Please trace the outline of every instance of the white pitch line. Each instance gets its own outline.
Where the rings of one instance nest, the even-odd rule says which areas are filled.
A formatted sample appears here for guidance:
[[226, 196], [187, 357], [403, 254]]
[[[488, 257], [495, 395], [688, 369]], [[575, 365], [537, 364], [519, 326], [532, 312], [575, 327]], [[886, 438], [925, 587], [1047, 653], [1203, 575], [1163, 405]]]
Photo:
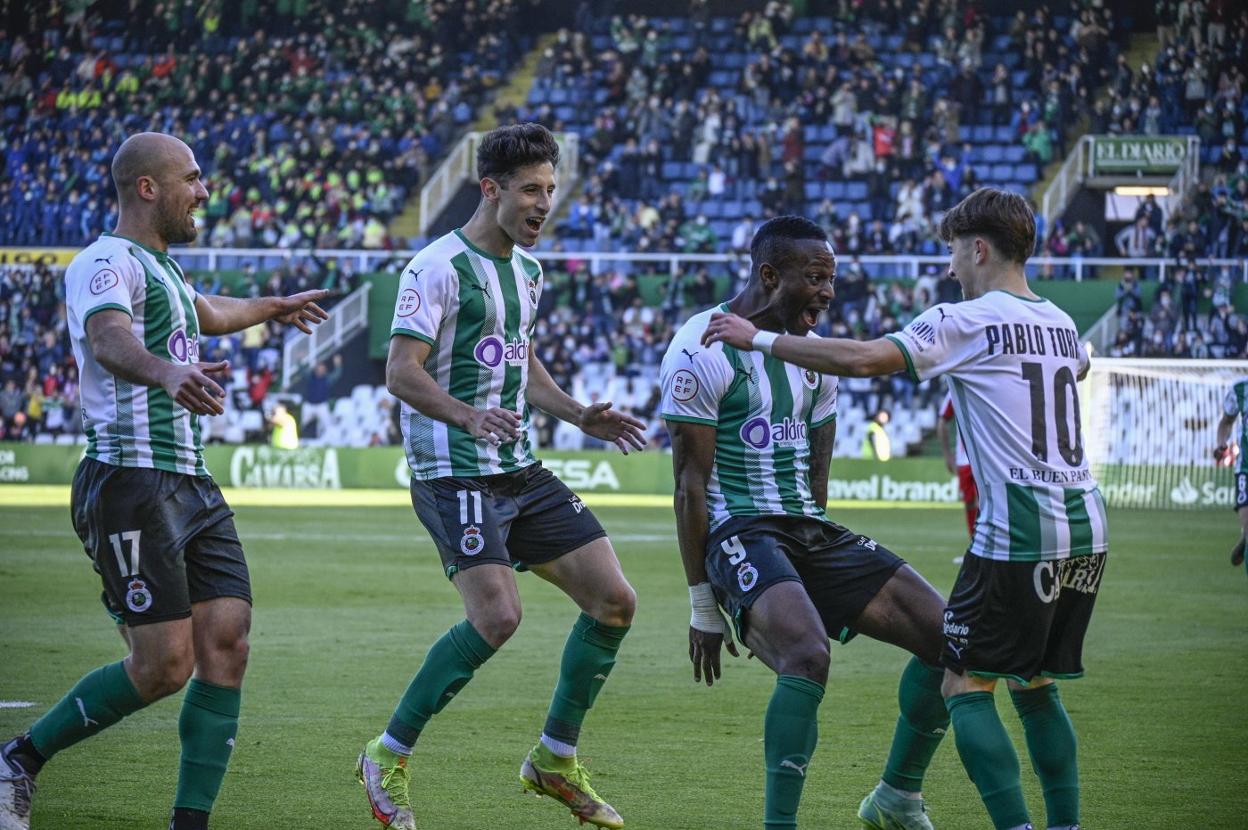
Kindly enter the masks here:
[[21, 709], [34, 707], [37, 703], [26, 701], [0, 701], [0, 709]]

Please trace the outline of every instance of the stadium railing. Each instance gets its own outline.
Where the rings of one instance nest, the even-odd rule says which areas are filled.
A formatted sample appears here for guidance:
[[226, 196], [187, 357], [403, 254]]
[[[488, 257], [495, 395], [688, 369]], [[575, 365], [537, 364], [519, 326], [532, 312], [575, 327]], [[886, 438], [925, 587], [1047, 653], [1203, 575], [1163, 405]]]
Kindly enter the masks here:
[[[359, 274], [383, 270], [389, 265], [405, 263], [417, 250], [177, 248], [170, 252], [186, 270], [215, 270], [221, 268], [239, 268], [250, 262], [262, 270], [307, 261], [333, 259], [350, 262]], [[637, 253], [632, 252], [570, 251], [544, 251], [539, 248], [532, 253], [543, 262], [573, 261], [588, 262], [596, 274], [609, 262], [664, 264], [673, 275], [679, 273], [684, 265], [695, 263], [739, 264], [749, 258], [743, 254]], [[1108, 267], [1154, 268], [1162, 281], [1175, 262], [1170, 258], [1058, 257], [1036, 256], [1027, 259], [1028, 276], [1046, 276], [1038, 273], [1051, 268], [1066, 268], [1076, 282], [1089, 278], [1089, 269]], [[841, 253], [839, 260], [842, 268], [854, 259], [866, 266], [879, 266], [892, 278], [917, 279], [929, 265], [943, 269], [949, 262], [948, 256], [924, 255], [861, 255], [854, 257]], [[1239, 271], [1239, 281], [1248, 282], [1248, 258], [1216, 258], [1198, 260], [1200, 265], [1208, 267], [1231, 267]]]
[[288, 390], [303, 371], [312, 369], [318, 361], [326, 359], [341, 348], [355, 333], [369, 326], [369, 296], [372, 286], [372, 282], [366, 282], [337, 303], [328, 319], [312, 329], [311, 335], [304, 335], [292, 327], [286, 332], [283, 344], [281, 387]]

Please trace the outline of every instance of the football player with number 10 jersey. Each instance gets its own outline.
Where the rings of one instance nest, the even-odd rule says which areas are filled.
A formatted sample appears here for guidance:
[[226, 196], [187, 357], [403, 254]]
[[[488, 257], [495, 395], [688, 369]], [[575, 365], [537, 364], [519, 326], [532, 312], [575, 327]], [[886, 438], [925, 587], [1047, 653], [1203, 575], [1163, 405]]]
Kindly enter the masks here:
[[944, 613], [944, 691], [960, 754], [996, 828], [1014, 830], [1031, 827], [1021, 790], [1018, 757], [996, 712], [993, 694], [998, 679], [1007, 679], [1044, 792], [1048, 828], [1073, 828], [1079, 822], [1079, 787], [1073, 726], [1060, 700], [1054, 679], [1082, 676], [1082, 646], [1104, 570], [1108, 545], [1105, 505], [1084, 454], [1077, 383], [1088, 371], [1089, 361], [1068, 315], [1030, 290], [1023, 267], [1035, 244], [1035, 219], [1024, 198], [985, 187], [974, 192], [946, 214], [939, 229], [951, 252], [950, 272], [962, 286], [965, 302], [933, 306], [895, 334], [869, 342], [775, 336], [736, 316], [720, 315], [710, 321], [703, 341], [756, 350], [816, 371], [851, 376], [877, 376], [904, 370], [917, 380], [948, 376], [961, 435], [965, 438], [980, 500], [975, 534]]

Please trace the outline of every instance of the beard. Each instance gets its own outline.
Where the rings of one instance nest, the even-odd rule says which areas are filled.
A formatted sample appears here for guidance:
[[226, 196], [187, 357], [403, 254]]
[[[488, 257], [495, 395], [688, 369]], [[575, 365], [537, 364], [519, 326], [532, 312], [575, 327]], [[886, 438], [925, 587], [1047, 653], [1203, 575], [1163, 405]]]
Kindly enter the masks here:
[[156, 229], [161, 238], [168, 244], [182, 244], [192, 242], [197, 238], [198, 228], [190, 215], [166, 204], [162, 204], [157, 214]]

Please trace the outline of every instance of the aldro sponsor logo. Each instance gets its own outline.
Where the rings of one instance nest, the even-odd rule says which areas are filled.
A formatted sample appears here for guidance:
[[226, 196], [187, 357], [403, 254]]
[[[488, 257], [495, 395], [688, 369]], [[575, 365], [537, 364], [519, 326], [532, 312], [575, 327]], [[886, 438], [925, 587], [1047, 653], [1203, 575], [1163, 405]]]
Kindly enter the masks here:
[[197, 336], [188, 337], [184, 329], [177, 329], [168, 339], [166, 345], [169, 354], [177, 363], [195, 363], [199, 361], [199, 345]]
[[790, 446], [805, 442], [808, 438], [808, 428], [805, 422], [786, 417], [781, 422], [773, 424], [764, 416], [758, 416], [745, 422], [742, 426], [739, 435], [745, 444], [757, 450], [763, 450], [771, 445]]
[[474, 349], [474, 357], [479, 363], [490, 368], [495, 368], [504, 362], [511, 366], [521, 366], [527, 363], [529, 352], [529, 342], [524, 339], [505, 341], [493, 334], [482, 339]]

